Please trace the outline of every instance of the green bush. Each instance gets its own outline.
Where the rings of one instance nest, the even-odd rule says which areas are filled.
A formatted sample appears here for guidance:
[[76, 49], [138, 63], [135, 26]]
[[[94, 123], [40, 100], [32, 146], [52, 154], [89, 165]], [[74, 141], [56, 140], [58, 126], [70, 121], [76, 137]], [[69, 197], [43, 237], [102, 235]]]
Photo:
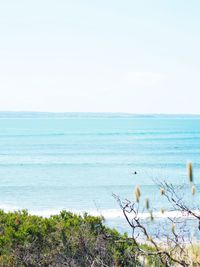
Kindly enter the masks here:
[[103, 223], [103, 218], [99, 217], [95, 217], [85, 214], [82, 216], [65, 211], [63, 211], [58, 215], [47, 218], [31, 215], [26, 211], [11, 212], [7, 213], [1, 210], [0, 213], [0, 266], [26, 266], [30, 267], [37, 266], [78, 266], [83, 267], [94, 266], [139, 266], [135, 258], [133, 247], [127, 235], [121, 235], [115, 230], [107, 228]]

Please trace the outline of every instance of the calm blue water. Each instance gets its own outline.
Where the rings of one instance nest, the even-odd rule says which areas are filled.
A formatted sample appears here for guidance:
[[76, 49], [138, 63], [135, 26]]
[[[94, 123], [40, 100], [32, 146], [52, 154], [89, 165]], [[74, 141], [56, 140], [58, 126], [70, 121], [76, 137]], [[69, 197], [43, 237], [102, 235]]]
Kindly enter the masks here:
[[[135, 185], [141, 185], [143, 196], [149, 196], [155, 209], [164, 205], [154, 184], [153, 179], [163, 179], [176, 184], [181, 184], [187, 182], [186, 163], [189, 159], [193, 162], [195, 170], [196, 184], [200, 184], [200, 126], [200, 117], [184, 117], [142, 116], [138, 117], [117, 115], [73, 114], [42, 114], [20, 113], [0, 113], [0, 208], [9, 209], [20, 209], [24, 208], [36, 213], [46, 214], [55, 213], [63, 209], [75, 211], [97, 211], [113, 215], [119, 210], [118, 206], [111, 193], [132, 199]], [[132, 174], [136, 171], [137, 175]], [[195, 198], [191, 201], [196, 202]]]

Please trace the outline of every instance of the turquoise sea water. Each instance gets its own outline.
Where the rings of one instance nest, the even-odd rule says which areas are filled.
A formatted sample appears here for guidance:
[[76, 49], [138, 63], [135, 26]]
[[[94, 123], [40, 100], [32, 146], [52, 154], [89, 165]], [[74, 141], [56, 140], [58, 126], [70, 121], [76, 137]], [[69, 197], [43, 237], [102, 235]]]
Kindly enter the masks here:
[[[136, 116], [116, 114], [51, 114], [29, 113], [0, 113], [0, 207], [7, 210], [25, 208], [35, 213], [47, 215], [58, 212], [63, 209], [78, 211], [99, 212], [113, 220], [118, 217], [120, 210], [111, 193], [114, 193], [133, 200], [133, 193], [135, 185], [141, 185], [142, 191], [142, 196], [149, 196], [155, 209], [167, 204], [160, 197], [156, 186], [153, 181], [163, 179], [176, 184], [187, 182], [186, 162], [190, 160], [194, 163], [195, 181], [198, 188], [200, 173], [200, 117], [196, 116]], [[190, 201], [197, 202], [199, 194]]]

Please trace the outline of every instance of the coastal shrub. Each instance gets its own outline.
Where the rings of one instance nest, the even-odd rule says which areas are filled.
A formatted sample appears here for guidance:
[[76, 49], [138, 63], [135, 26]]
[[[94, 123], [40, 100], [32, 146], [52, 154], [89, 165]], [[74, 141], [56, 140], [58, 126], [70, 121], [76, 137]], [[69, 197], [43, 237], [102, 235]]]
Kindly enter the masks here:
[[59, 215], [55, 215], [47, 218], [31, 215], [26, 211], [9, 212], [7, 213], [2, 210], [0, 212], [0, 266], [49, 266], [75, 266], [86, 267], [91, 266], [95, 267], [102, 266], [137, 266], [137, 261], [134, 255], [130, 239], [126, 234], [121, 235], [115, 230], [107, 228], [103, 223], [103, 218], [99, 217], [95, 217], [85, 214], [82, 216], [65, 211], [62, 211]]

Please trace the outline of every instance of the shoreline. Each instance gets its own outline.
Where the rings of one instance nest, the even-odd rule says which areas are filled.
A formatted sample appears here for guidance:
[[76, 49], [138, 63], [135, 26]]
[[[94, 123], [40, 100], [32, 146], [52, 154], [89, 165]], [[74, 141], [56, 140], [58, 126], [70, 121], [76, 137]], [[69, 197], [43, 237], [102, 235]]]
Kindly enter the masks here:
[[[19, 207], [8, 208], [6, 205], [2, 205], [1, 207], [0, 205], [0, 210], [2, 210], [6, 212], [13, 212], [25, 210], [28, 211], [29, 214], [43, 217], [47, 217], [47, 218], [51, 216], [60, 214], [60, 212], [65, 211], [80, 215], [82, 215], [86, 213], [92, 216], [96, 216], [105, 218], [106, 219], [124, 218], [124, 216], [122, 210], [118, 209], [105, 209], [100, 211], [94, 210], [84, 210], [68, 209], [66, 208], [53, 210], [49, 209], [43, 210], [36, 210]], [[189, 219], [193, 218], [193, 216], [189, 214], [186, 213], [188, 212], [182, 212], [174, 210], [172, 211], [167, 211], [167, 210], [163, 212], [159, 211], [153, 211], [153, 215], [154, 219], [176, 218], [184, 218]], [[150, 217], [150, 212], [139, 212], [137, 216], [141, 219], [146, 219]], [[200, 216], [200, 211], [198, 210], [192, 210], [196, 215]]]

